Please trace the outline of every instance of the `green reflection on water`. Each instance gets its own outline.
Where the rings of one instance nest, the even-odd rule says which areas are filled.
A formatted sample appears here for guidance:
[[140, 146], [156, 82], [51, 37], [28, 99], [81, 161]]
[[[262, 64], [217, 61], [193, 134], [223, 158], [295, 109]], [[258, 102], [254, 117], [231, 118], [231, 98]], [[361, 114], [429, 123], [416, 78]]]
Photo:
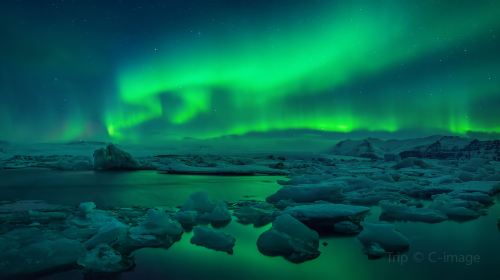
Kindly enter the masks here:
[[[497, 267], [500, 256], [500, 233], [496, 228], [496, 220], [500, 215], [500, 206], [496, 203], [490, 210], [488, 215], [466, 223], [446, 222], [438, 224], [410, 223], [397, 223], [397, 228], [410, 239], [411, 249], [404, 255], [408, 260], [403, 263], [392, 261], [386, 258], [378, 260], [368, 260], [362, 252], [361, 246], [355, 237], [323, 237], [320, 242], [327, 241], [329, 245], [320, 247], [321, 255], [315, 260], [299, 264], [293, 264], [280, 257], [268, 257], [260, 254], [256, 246], [257, 237], [270, 227], [257, 228], [241, 225], [234, 221], [222, 230], [235, 236], [237, 240], [233, 256], [221, 252], [217, 252], [190, 244], [191, 233], [185, 233], [180, 241], [167, 250], [161, 249], [143, 249], [135, 252], [137, 266], [133, 272], [124, 273], [121, 279], [277, 279], [431, 279], [458, 279], [473, 278], [479, 275], [484, 279], [499, 279], [500, 271]], [[415, 261], [414, 255], [420, 253], [427, 257], [432, 252], [444, 254], [480, 255], [480, 262], [469, 265], [462, 263], [449, 263], [424, 261], [420, 262]], [[371, 216], [366, 219], [376, 221], [380, 212], [378, 208], [373, 208]]]
[[0, 193], [3, 200], [21, 200], [32, 199], [43, 200], [53, 203], [76, 205], [83, 201], [94, 201], [99, 208], [134, 206], [134, 205], [147, 207], [164, 206], [177, 206], [182, 204], [192, 192], [204, 190], [212, 197], [228, 201], [234, 201], [247, 198], [262, 200], [270, 194], [276, 191], [280, 186], [274, 182], [283, 177], [275, 176], [208, 176], [174, 175], [159, 174], [155, 171], [121, 172], [95, 172], [91, 171], [65, 172], [46, 170], [2, 170], [0, 174], [1, 178], [0, 185]]

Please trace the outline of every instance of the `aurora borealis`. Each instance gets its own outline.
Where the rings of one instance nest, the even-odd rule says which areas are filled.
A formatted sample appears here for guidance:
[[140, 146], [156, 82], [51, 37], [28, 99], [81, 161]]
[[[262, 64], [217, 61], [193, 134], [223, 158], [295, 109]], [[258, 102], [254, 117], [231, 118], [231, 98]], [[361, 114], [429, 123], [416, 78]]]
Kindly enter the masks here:
[[280, 130], [308, 129], [337, 132], [418, 130], [462, 134], [469, 132], [500, 132], [500, 3], [493, 1], [316, 1], [164, 1], [5, 1], [1, 3], [0, 31], [2, 42], [0, 49], [0, 139], [21, 140], [67, 141], [83, 139], [109, 139], [115, 141], [161, 141], [167, 139], [188, 137], [205, 138], [234, 134]]

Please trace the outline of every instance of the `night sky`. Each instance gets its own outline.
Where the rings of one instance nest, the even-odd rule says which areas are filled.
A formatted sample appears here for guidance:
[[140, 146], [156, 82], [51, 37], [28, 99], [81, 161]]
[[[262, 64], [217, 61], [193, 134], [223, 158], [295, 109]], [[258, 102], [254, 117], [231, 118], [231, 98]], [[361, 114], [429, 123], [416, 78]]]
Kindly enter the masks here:
[[207, 138], [233, 134], [305, 129], [336, 132], [375, 131], [392, 132], [416, 130], [432, 133], [500, 132], [500, 1], [484, 1], [333, 1], [223, 0], [135, 1], [6, 0], [0, 2], [0, 140], [31, 141], [109, 140], [119, 142], [156, 142], [187, 137]]

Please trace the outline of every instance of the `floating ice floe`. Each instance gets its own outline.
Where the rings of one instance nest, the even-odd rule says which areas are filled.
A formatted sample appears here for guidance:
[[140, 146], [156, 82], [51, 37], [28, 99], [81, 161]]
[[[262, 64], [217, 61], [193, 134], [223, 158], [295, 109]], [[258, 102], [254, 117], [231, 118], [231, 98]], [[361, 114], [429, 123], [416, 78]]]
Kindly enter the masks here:
[[[338, 233], [354, 233], [354, 229], [359, 229], [358, 225], [363, 216], [369, 212], [370, 208], [362, 206], [357, 206], [341, 204], [337, 204], [322, 202], [317, 203], [287, 207], [283, 212], [283, 214], [289, 214], [309, 227], [322, 232], [335, 232], [337, 228]], [[350, 222], [348, 223], [338, 224], [340, 222]]]
[[107, 244], [100, 244], [88, 252], [77, 260], [78, 265], [82, 266], [86, 271], [93, 273], [114, 273], [124, 271], [129, 269], [133, 266], [133, 262], [122, 256], [119, 252], [115, 250]]
[[274, 221], [271, 229], [261, 234], [257, 241], [257, 247], [262, 254], [270, 256], [282, 256], [291, 262], [298, 263], [313, 259], [321, 255], [318, 249], [319, 245], [319, 237], [318, 233], [312, 230], [293, 217], [287, 214], [276, 217]]
[[395, 226], [391, 224], [381, 223], [362, 223], [363, 229], [357, 237], [364, 247], [364, 251], [369, 257], [374, 258], [381, 257], [387, 253], [400, 253], [409, 249], [409, 241], [405, 236], [395, 229]]
[[18, 229], [5, 233], [0, 238], [0, 278], [31, 276], [38, 275], [59, 269], [70, 267], [75, 263], [78, 258], [84, 254], [84, 246], [78, 241], [69, 239], [62, 236], [56, 232], [43, 232], [35, 228], [26, 228], [24, 229]]
[[233, 248], [235, 244], [236, 239], [230, 235], [215, 229], [210, 228], [207, 226], [195, 226], [193, 229], [193, 236], [190, 241], [193, 244], [211, 249], [218, 251], [223, 251], [229, 254], [233, 254]]
[[101, 226], [93, 236], [88, 240], [84, 244], [87, 249], [91, 249], [99, 245], [104, 244], [108, 244], [112, 245], [116, 244], [123, 243], [126, 237], [128, 227], [122, 223], [118, 221], [112, 221]]
[[179, 211], [175, 216], [179, 219], [179, 222], [185, 226], [190, 227], [198, 223], [210, 223], [214, 226], [223, 226], [228, 224], [231, 220], [231, 215], [225, 202], [221, 201], [212, 201], [206, 192], [197, 192], [191, 194]]
[[439, 195], [433, 196], [433, 201], [429, 207], [437, 210], [447, 215], [449, 219], [458, 220], [458, 221], [475, 219], [479, 217], [486, 212], [483, 205], [478, 202], [474, 201], [469, 201], [458, 198], [444, 194]]
[[319, 201], [323, 201], [338, 202], [342, 197], [342, 191], [345, 187], [345, 185], [342, 181], [329, 184], [308, 185], [290, 186], [286, 186], [277, 191], [276, 193], [267, 197], [266, 201], [270, 203], [276, 203], [282, 201], [290, 201], [298, 203], [303, 203]]
[[265, 202], [251, 201], [242, 201], [237, 203], [238, 204], [236, 208], [233, 213], [234, 216], [237, 217], [239, 223], [244, 224], [252, 224], [256, 227], [264, 226], [270, 223], [279, 215], [279, 211], [271, 204]]
[[381, 201], [380, 205], [382, 212], [379, 218], [380, 220], [393, 221], [411, 221], [431, 223], [438, 223], [448, 219], [448, 216], [444, 213], [438, 210], [429, 208], [419, 207], [413, 205], [409, 205], [398, 202], [388, 201]]
[[143, 221], [139, 225], [130, 228], [129, 232], [130, 240], [129, 246], [138, 248], [143, 247], [154, 247], [161, 246], [167, 248], [171, 246], [175, 242], [179, 240], [183, 232], [183, 228], [179, 223], [168, 216], [165, 211], [157, 209], [149, 209]]

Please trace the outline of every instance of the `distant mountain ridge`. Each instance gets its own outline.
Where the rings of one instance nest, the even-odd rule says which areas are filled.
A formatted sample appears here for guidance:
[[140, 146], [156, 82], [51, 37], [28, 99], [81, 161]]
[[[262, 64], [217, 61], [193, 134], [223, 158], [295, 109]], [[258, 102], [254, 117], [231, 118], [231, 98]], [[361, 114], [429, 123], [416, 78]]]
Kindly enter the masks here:
[[421, 138], [396, 140], [383, 140], [375, 138], [368, 138], [360, 140], [344, 140], [335, 145], [329, 152], [338, 155], [353, 156], [374, 159], [388, 159], [397, 157], [402, 158], [415, 157], [420, 158], [443, 159], [455, 159], [480, 157], [495, 160], [500, 160], [500, 140], [481, 140], [457, 136], [441, 136], [438, 135]]

